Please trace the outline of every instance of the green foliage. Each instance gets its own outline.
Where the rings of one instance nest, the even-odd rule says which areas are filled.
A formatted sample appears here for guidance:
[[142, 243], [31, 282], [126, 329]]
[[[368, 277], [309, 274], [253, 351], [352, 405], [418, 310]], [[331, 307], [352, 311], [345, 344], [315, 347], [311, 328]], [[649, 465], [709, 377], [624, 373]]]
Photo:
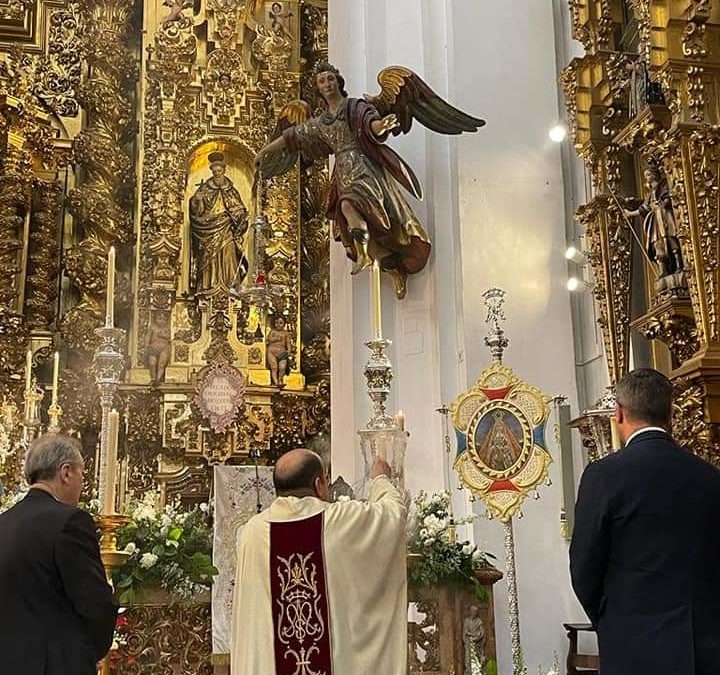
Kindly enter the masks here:
[[489, 561], [493, 556], [480, 550], [467, 542], [457, 542], [455, 534], [456, 526], [470, 522], [471, 518], [455, 522], [450, 516], [450, 496], [446, 491], [429, 496], [420, 491], [415, 500], [416, 514], [416, 522], [409, 540], [409, 550], [422, 556], [410, 570], [409, 582], [417, 586], [432, 586], [445, 584], [472, 587], [478, 599], [482, 602], [487, 601], [487, 592], [474, 575], [475, 570], [491, 565]]
[[171, 505], [160, 511], [156, 511], [152, 499], [148, 498], [136, 507], [131, 521], [118, 532], [118, 547], [132, 553], [126, 564], [115, 573], [113, 580], [119, 595], [120, 604], [128, 606], [134, 602], [139, 591], [144, 588], [164, 588], [172, 595], [182, 599], [188, 599], [211, 586], [213, 578], [219, 571], [212, 565], [212, 534], [207, 506], [203, 505], [188, 512], [181, 512]]

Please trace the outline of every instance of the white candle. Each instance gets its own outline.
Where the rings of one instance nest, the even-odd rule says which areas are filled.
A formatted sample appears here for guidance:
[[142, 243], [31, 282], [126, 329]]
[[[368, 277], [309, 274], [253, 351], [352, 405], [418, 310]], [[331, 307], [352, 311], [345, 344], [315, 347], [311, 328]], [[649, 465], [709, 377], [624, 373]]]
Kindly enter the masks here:
[[381, 297], [381, 272], [379, 263], [376, 259], [372, 264], [371, 273], [371, 319], [373, 331], [373, 337], [376, 341], [382, 339]]
[[399, 410], [397, 414], [396, 414], [394, 418], [394, 422], [397, 428], [404, 431], [405, 429], [405, 417], [403, 411]]
[[111, 246], [108, 253], [107, 275], [106, 298], [106, 319], [105, 323], [106, 327], [114, 327], [114, 296], [115, 274], [115, 250], [114, 246]]
[[54, 354], [53, 374], [52, 387], [52, 394], [51, 405], [56, 405], [57, 403], [58, 388], [59, 368], [59, 358], [60, 356], [58, 350]]
[[118, 446], [119, 414], [117, 410], [113, 409], [108, 416], [107, 441], [107, 460], [105, 470], [105, 475], [100, 477], [104, 484], [102, 511], [103, 515], [110, 515], [115, 513], [115, 502], [117, 471], [117, 454]]
[[25, 391], [29, 392], [31, 387], [32, 381], [32, 359], [33, 353], [31, 349], [28, 349], [26, 355], [25, 385]]

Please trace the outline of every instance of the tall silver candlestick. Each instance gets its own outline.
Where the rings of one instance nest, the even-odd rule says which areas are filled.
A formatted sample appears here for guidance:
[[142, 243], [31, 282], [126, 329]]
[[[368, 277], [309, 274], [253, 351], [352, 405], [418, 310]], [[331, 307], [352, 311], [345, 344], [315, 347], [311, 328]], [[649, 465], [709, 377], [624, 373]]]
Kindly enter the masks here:
[[383, 337], [382, 324], [381, 289], [381, 273], [379, 265], [376, 261], [370, 270], [371, 291], [370, 300], [370, 310], [373, 338], [364, 344], [370, 349], [370, 356], [364, 367], [364, 373], [367, 383], [367, 389], [371, 410], [370, 418], [365, 428], [358, 431], [361, 441], [364, 465], [364, 473], [361, 484], [354, 492], [365, 497], [370, 469], [375, 457], [379, 455], [390, 464], [392, 472], [391, 480], [398, 488], [404, 488], [404, 465], [408, 434], [404, 428], [404, 421], [390, 416], [386, 411], [387, 401], [390, 394], [393, 377], [393, 368], [387, 352], [393, 342]]
[[112, 408], [116, 391], [120, 382], [120, 376], [124, 367], [124, 361], [123, 348], [126, 334], [125, 330], [109, 326], [105, 326], [95, 330], [95, 334], [100, 338], [100, 344], [94, 353], [93, 369], [100, 394], [100, 400], [102, 412], [99, 465], [96, 470], [99, 481], [99, 498], [100, 504], [104, 504], [105, 496], [109, 480], [116, 479], [106, 475], [107, 471], [109, 414]]

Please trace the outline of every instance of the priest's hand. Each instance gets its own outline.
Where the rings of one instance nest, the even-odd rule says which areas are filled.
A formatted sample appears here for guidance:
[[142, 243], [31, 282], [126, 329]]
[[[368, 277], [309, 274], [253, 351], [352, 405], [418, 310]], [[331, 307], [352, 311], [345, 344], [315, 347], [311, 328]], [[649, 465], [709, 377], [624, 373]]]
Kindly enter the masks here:
[[370, 478], [373, 479], [379, 476], [383, 475], [391, 478], [391, 467], [382, 457], [376, 456], [372, 466], [370, 470]]

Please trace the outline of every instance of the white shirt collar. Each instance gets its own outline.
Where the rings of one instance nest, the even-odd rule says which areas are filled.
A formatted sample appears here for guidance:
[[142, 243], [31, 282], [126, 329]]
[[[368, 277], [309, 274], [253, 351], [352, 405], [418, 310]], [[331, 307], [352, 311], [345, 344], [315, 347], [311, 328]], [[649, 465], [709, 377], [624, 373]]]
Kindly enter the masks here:
[[629, 436], [625, 443], [626, 448], [634, 438], [643, 433], [653, 431], [658, 431], [667, 434], [667, 430], [661, 427], [655, 426], [649, 426], [637, 430]]

